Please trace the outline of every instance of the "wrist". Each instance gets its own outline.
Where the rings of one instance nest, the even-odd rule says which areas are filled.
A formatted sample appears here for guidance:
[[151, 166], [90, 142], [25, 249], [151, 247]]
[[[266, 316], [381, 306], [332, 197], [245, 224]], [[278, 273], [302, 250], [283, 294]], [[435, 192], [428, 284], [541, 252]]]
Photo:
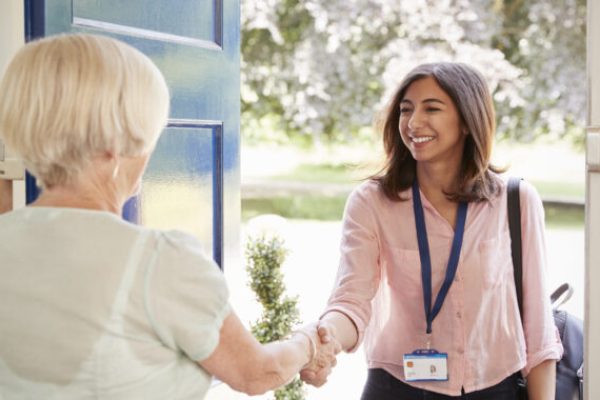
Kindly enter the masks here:
[[317, 348], [316, 343], [313, 337], [307, 332], [303, 330], [296, 330], [292, 332], [292, 338], [296, 337], [300, 338], [304, 343], [308, 342], [308, 361], [304, 366], [308, 365], [312, 363], [315, 357], [317, 352]]

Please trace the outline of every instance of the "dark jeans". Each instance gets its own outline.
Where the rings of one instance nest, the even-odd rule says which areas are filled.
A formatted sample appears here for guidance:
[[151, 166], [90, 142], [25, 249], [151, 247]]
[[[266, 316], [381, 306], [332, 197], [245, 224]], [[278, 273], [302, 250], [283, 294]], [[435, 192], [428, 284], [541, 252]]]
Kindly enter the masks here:
[[449, 400], [453, 399], [472, 400], [518, 400], [517, 387], [517, 383], [518, 375], [513, 375], [496, 385], [489, 388], [478, 391], [457, 396], [449, 396], [415, 388], [397, 379], [382, 369], [369, 369], [367, 381], [364, 388], [361, 400]]

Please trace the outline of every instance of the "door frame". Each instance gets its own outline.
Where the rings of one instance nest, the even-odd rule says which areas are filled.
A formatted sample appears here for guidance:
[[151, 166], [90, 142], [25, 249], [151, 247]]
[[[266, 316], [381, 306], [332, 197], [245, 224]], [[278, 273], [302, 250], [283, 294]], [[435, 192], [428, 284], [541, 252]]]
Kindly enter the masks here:
[[[14, 54], [25, 42], [25, 5], [23, 0], [5, 0], [0, 3], [0, 73], [2, 73]], [[16, 209], [24, 206], [26, 202], [25, 195], [25, 182], [22, 178], [21, 179], [5, 180], [0, 184], [0, 189], [1, 195], [7, 195], [12, 197], [6, 203], [8, 208]], [[16, 155], [9, 148], [5, 148], [2, 152], [3, 156], [2, 158], [6, 160], [16, 158]]]
[[588, 102], [586, 138], [586, 198], [585, 255], [586, 259], [585, 278], [585, 314], [584, 373], [586, 378], [584, 382], [584, 398], [589, 399], [600, 398], [600, 382], [595, 381], [592, 377], [600, 375], [600, 311], [600, 257], [600, 193], [600, 47], [600, 25], [594, 22], [600, 21], [600, 0], [587, 0], [587, 78]]

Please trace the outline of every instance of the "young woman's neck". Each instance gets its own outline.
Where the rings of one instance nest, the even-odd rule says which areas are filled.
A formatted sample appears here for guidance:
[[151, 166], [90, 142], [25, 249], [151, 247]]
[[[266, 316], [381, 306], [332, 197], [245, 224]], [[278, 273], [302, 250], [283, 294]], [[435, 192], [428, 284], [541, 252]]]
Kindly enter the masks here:
[[452, 192], [456, 189], [459, 175], [458, 168], [449, 168], [448, 164], [442, 163], [433, 164], [431, 163], [417, 163], [417, 178], [421, 192], [437, 211], [449, 224], [454, 230], [456, 226], [456, 219], [458, 207], [458, 203], [448, 199], [446, 193]]
[[428, 163], [417, 163], [417, 177], [420, 189], [429, 198], [437, 198], [441, 196], [445, 197], [445, 193], [451, 192], [455, 190], [458, 183], [458, 168], [450, 168], [446, 165], [440, 163], [436, 164]]

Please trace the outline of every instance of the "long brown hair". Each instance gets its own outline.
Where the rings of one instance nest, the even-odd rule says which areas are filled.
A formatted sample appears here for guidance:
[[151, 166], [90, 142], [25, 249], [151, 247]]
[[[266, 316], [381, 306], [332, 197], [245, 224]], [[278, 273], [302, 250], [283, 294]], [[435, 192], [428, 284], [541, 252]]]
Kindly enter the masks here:
[[477, 70], [465, 64], [444, 62], [438, 63], [423, 64], [411, 70], [400, 84], [380, 121], [379, 127], [383, 135], [383, 141], [386, 158], [384, 167], [373, 179], [379, 182], [386, 197], [393, 201], [404, 200], [399, 196], [401, 192], [411, 187], [416, 176], [416, 161], [401, 139], [399, 128], [400, 104], [409, 86], [417, 80], [432, 77], [452, 100], [457, 109], [462, 124], [468, 132], [466, 139], [457, 188], [454, 192], [445, 193], [449, 199], [455, 201], [478, 201], [489, 200], [499, 192], [499, 181], [494, 174], [503, 171], [490, 163], [493, 140], [495, 133], [495, 112], [490, 92], [483, 76]]

